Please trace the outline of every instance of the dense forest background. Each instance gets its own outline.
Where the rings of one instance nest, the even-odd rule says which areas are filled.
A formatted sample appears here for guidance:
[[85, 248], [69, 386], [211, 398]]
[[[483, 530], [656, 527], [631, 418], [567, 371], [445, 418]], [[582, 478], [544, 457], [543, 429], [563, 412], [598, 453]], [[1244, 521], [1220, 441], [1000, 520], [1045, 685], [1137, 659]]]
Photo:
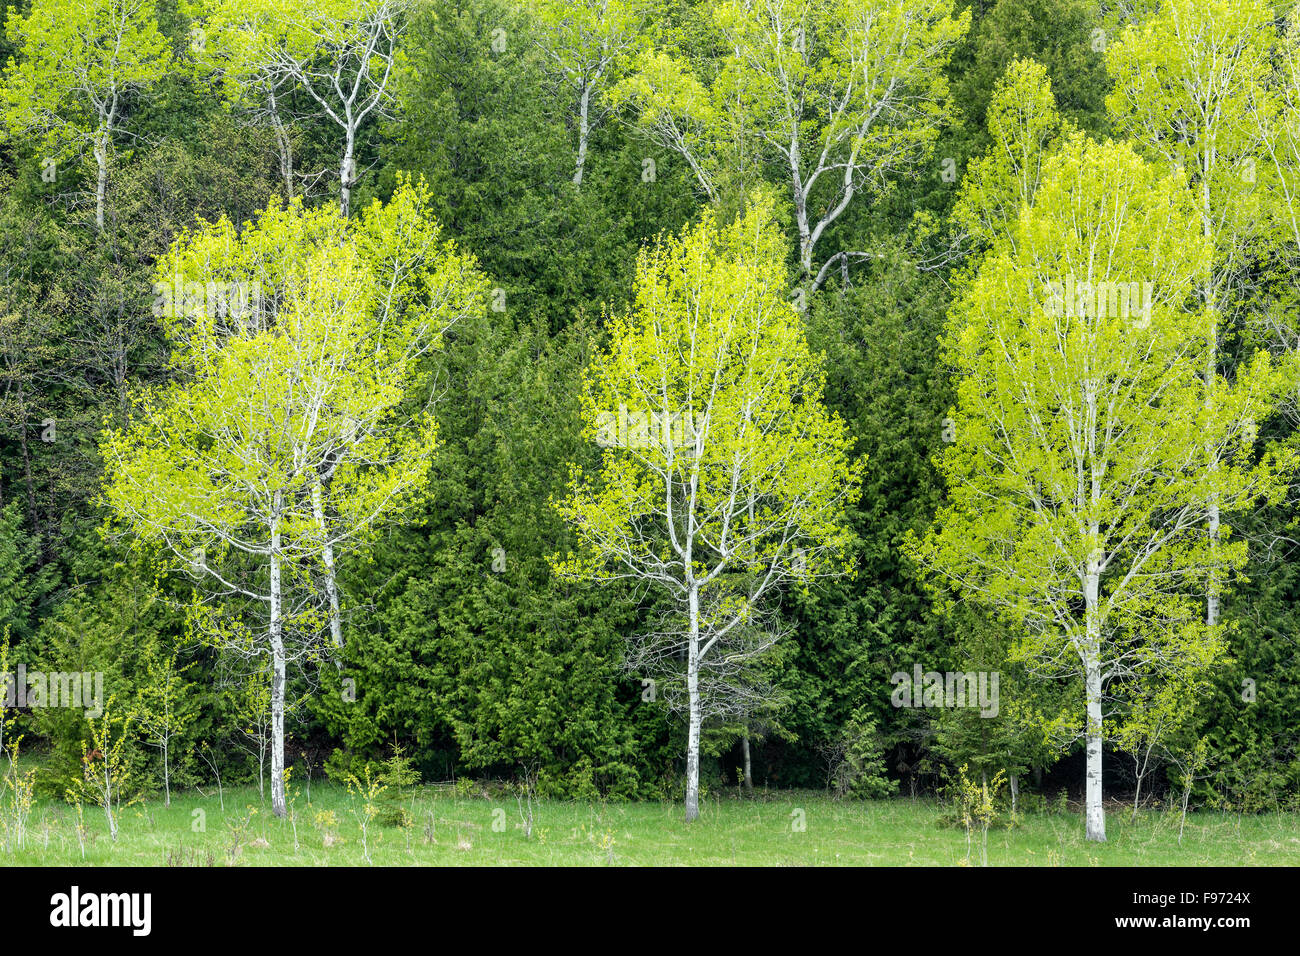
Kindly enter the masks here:
[[[645, 596], [626, 585], [587, 586], [558, 581], [546, 559], [574, 542], [550, 502], [563, 493], [568, 464], [599, 453], [583, 436], [578, 404], [582, 368], [601, 342], [606, 316], [628, 309], [639, 248], [694, 221], [706, 201], [681, 156], [655, 145], [625, 110], [602, 107], [577, 184], [574, 89], [548, 54], [548, 22], [523, 0], [435, 0], [405, 9], [388, 101], [359, 126], [353, 209], [390, 196], [405, 173], [428, 182], [437, 218], [498, 289], [493, 307], [455, 326], [432, 361], [441, 438], [423, 505], [384, 526], [369, 556], [344, 560], [340, 575], [348, 639], [341, 669], [303, 665], [290, 674], [289, 760], [310, 774], [349, 772], [402, 748], [426, 779], [532, 776], [551, 795], [645, 797], [679, 793], [685, 727], [622, 665], [626, 639], [646, 622]], [[167, 351], [153, 305], [156, 261], [196, 219], [246, 221], [289, 188], [309, 205], [339, 202], [338, 125], [291, 83], [282, 91], [295, 121], [277, 128], [229, 92], [195, 37], [205, 21], [203, 5], [164, 0], [145, 7], [170, 52], [155, 79], [123, 93], [108, 155], [102, 227], [96, 227], [93, 148], [66, 149], [51, 176], [49, 142], [10, 123], [0, 150], [0, 619], [11, 645], [10, 667], [104, 672], [106, 695], [132, 699], [158, 659], [178, 654], [191, 720], [172, 749], [172, 784], [203, 782], [218, 767], [226, 779], [257, 779], [265, 749], [257, 674], [236, 668], [189, 633], [184, 610], [194, 581], [105, 531], [99, 435], [128, 416], [135, 390], [167, 376]], [[998, 82], [1018, 58], [1044, 66], [1062, 119], [1097, 138], [1113, 135], [1105, 43], [1148, 9], [1080, 0], [975, 0], [945, 72], [952, 108], [922, 160], [903, 165], [854, 201], [828, 231], [828, 247], [871, 251], [830, 274], [806, 302], [810, 344], [827, 355], [827, 403], [848, 423], [868, 470], [852, 514], [855, 576], [784, 594], [779, 613], [793, 630], [772, 676], [785, 706], [748, 723], [706, 727], [705, 785], [739, 785], [747, 740], [755, 787], [832, 787], [845, 794], [930, 793], [958, 765], [1018, 773], [1031, 793], [1081, 787], [1079, 747], [1063, 753], [1038, 743], [1007, 706], [992, 720], [961, 711], [891, 707], [889, 675], [910, 670], [1001, 670], [1004, 700], [1026, 679], [1006, 657], [1007, 634], [963, 603], [939, 609], [904, 554], [906, 535], [926, 529], [945, 494], [933, 465], [955, 397], [938, 345], [957, 284], [978, 245], [954, 232], [952, 214], [967, 167], [991, 148], [987, 112]], [[1231, 654], [1184, 734], [1211, 740], [1213, 759], [1197, 779], [1197, 800], [1246, 810], [1294, 804], [1300, 794], [1297, 503], [1291, 496], [1235, 520], [1251, 551], [1223, 606]], [[55, 795], [78, 773], [90, 727], [78, 711], [46, 709], [23, 714], [28, 741], [47, 753], [39, 784]], [[1273, 346], [1264, 317], [1287, 306], [1275, 259], [1259, 251], [1227, 351]], [[706, 63], [714, 40], [693, 0], [664, 0], [646, 40]], [[25, 39], [11, 27], [30, 10], [20, 1], [0, 47], [11, 81], [7, 117]], [[1107, 755], [1110, 792], [1132, 789], [1134, 759], [1118, 749]], [[140, 780], [158, 779], [159, 754], [141, 737], [130, 744]], [[1288, 440], [1297, 416], [1283, 413], [1260, 426], [1269, 440]], [[788, 174], [760, 163], [753, 175], [788, 191]], [[286, 136], [295, 164], [287, 186], [281, 164]], [[800, 262], [791, 244], [792, 290]]]

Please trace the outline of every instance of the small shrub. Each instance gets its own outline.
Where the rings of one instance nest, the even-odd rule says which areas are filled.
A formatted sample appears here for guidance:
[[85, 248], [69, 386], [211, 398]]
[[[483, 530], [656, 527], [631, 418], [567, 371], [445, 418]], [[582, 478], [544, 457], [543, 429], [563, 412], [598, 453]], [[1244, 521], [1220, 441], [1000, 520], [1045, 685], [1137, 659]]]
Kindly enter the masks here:
[[412, 760], [404, 754], [402, 748], [395, 747], [393, 755], [385, 761], [378, 779], [383, 788], [378, 794], [376, 820], [380, 826], [406, 828], [413, 825], [414, 820], [406, 805], [411, 789], [420, 783], [420, 774], [412, 765]]

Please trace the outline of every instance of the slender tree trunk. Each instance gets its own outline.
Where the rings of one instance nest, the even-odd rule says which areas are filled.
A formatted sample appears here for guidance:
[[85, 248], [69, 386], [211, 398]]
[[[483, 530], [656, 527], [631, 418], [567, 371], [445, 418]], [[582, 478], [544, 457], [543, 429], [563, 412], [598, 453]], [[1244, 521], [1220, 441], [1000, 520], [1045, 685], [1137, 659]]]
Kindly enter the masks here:
[[342, 669], [342, 652], [344, 644], [341, 626], [340, 604], [335, 567], [335, 557], [333, 548], [327, 533], [324, 513], [322, 481], [317, 480], [312, 491], [312, 503], [314, 518], [322, 537], [322, 561], [324, 568], [325, 585], [329, 607], [329, 623], [332, 640], [337, 652], [335, 661], [337, 668]]
[[1191, 782], [1185, 786], [1182, 798], [1180, 824], [1178, 840], [1178, 845], [1181, 846], [1184, 830], [1187, 811], [1191, 789]]
[[169, 748], [165, 739], [162, 746], [162, 753], [164, 765], [164, 776], [165, 792], [164, 807], [170, 807], [169, 765]]
[[787, 157], [791, 174], [792, 196], [799, 239], [800, 263], [805, 279], [815, 278], [812, 266], [813, 246], [807, 208], [808, 195], [802, 180], [801, 165], [801, 154], [797, 130], [791, 138]]
[[1144, 754], [1134, 757], [1136, 781], [1132, 819], [1136, 821], [1140, 806], [1141, 785], [1148, 771], [1152, 752], [1155, 745], [1156, 738], [1160, 731], [1162, 725], [1158, 725]]
[[[1095, 518], [1090, 521], [1088, 529], [1092, 550], [1087, 557], [1084, 575], [1085, 631], [1082, 657], [1085, 685], [1086, 713], [1086, 750], [1087, 756], [1085, 802], [1086, 840], [1100, 842], [1106, 841], [1103, 799], [1103, 727], [1101, 658], [1102, 642], [1100, 607], [1100, 581], [1104, 556], [1098, 548], [1099, 521]], [[1100, 478], [1096, 468], [1095, 449], [1089, 440], [1088, 453], [1092, 470], [1089, 500], [1093, 507], [1098, 507], [1102, 496]], [[1096, 421], [1097, 396], [1090, 388], [1087, 397], [1090, 420]]]
[[1086, 748], [1087, 756], [1086, 795], [1086, 839], [1097, 842], [1106, 842], [1103, 800], [1102, 753], [1102, 732], [1101, 681], [1099, 664], [1094, 657], [1088, 663], [1086, 671], [1087, 719]]
[[[1204, 298], [1208, 316], [1211, 324], [1207, 334], [1209, 344], [1205, 374], [1205, 400], [1207, 408], [1213, 408], [1217, 372], [1218, 316], [1213, 271], [1214, 266], [1211, 261], [1204, 291]], [[1207, 584], [1206, 620], [1208, 626], [1215, 627], [1219, 617], [1219, 596], [1217, 592], [1217, 572], [1213, 564], [1216, 559], [1220, 532], [1220, 511], [1217, 497], [1212, 491], [1208, 506], [1208, 530], [1212, 547], [1211, 560], [1212, 564]], [[1207, 151], [1202, 177], [1201, 191], [1203, 232], [1206, 239], [1213, 242], [1213, 226], [1210, 215], [1211, 200], [1209, 178], [1211, 160]], [[1212, 474], [1217, 472], [1219, 463], [1212, 447], [1207, 444], [1208, 468]]]
[[[117, 832], [117, 823], [113, 813], [112, 786], [112, 779], [108, 756], [105, 752], [102, 757], [105, 779], [104, 798], [104, 806], [111, 839], [116, 842]], [[103, 749], [107, 750], [107, 738]]]
[[1103, 799], [1102, 757], [1103, 749], [1102, 724], [1102, 683], [1099, 657], [1101, 641], [1099, 615], [1099, 556], [1091, 555], [1088, 560], [1085, 584], [1086, 622], [1086, 643], [1084, 660], [1087, 719], [1086, 736], [1087, 763], [1085, 804], [1086, 824], [1086, 839], [1098, 842], [1106, 841]]
[[276, 120], [276, 134], [279, 147], [281, 174], [284, 185], [286, 199], [292, 199], [294, 195], [293, 174], [293, 160], [292, 145], [287, 132], [282, 123]]
[[1008, 782], [1011, 799], [1011, 814], [1016, 814], [1018, 803], [1018, 776], [1015, 772], [1008, 774]]
[[293, 162], [292, 143], [289, 137], [288, 131], [278, 112], [277, 98], [274, 91], [268, 91], [268, 96], [271, 122], [274, 130], [278, 146], [280, 170], [285, 189], [285, 199], [292, 199], [294, 194], [293, 181]]
[[284, 773], [284, 728], [285, 660], [281, 614], [281, 583], [279, 510], [280, 500], [277, 491], [276, 502], [276, 517], [272, 519], [270, 569], [270, 640], [272, 652], [271, 716], [272, 728], [271, 769], [272, 811], [278, 817], [284, 818], [287, 814]]
[[[1211, 569], [1209, 583], [1207, 591], [1207, 611], [1206, 616], [1207, 626], [1216, 626], [1219, 618], [1219, 596], [1217, 592], [1217, 572]], [[1208, 522], [1209, 532], [1212, 543], [1218, 544], [1220, 529], [1220, 518], [1219, 507], [1216, 501], [1211, 501], [1209, 505], [1209, 518]]]
[[574, 186], [582, 186], [590, 130], [589, 125], [590, 88], [584, 83], [579, 103], [579, 139], [575, 173], [573, 179]]
[[102, 232], [104, 228], [105, 218], [106, 193], [108, 177], [108, 131], [101, 130], [94, 141], [93, 152], [97, 167], [97, 180], [95, 221], [97, 231]]
[[753, 789], [753, 783], [750, 738], [747, 732], [742, 738], [743, 774], [743, 780], [745, 791], [752, 793]]
[[800, 181], [800, 176], [797, 166], [792, 161], [794, 181], [792, 188], [797, 229], [799, 234], [800, 266], [806, 279], [813, 279], [815, 275], [813, 268], [813, 245], [807, 210], [807, 198]]
[[355, 162], [354, 158], [355, 138], [355, 132], [349, 125], [347, 129], [344, 155], [340, 167], [341, 188], [340, 197], [340, 210], [343, 217], [347, 218], [350, 214], [351, 195], [355, 177]]
[[701, 729], [701, 708], [699, 690], [699, 615], [698, 590], [693, 584], [690, 589], [689, 602], [690, 625], [687, 678], [689, 701], [689, 723], [687, 749], [687, 779], [685, 803], [685, 820], [689, 823], [697, 819], [699, 812], [698, 792], [699, 788], [699, 752]]

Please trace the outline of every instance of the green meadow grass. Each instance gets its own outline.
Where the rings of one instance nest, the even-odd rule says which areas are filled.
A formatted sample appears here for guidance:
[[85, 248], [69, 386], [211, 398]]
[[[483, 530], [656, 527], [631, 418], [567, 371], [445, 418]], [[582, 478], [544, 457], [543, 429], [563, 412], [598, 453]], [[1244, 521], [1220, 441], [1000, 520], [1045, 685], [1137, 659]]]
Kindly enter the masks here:
[[[742, 797], [731, 793], [706, 800], [699, 821], [685, 825], [679, 804], [547, 801], [534, 804], [533, 835], [527, 836], [514, 798], [459, 795], [449, 787], [418, 787], [405, 802], [413, 823], [407, 828], [370, 825], [367, 840], [372, 865], [968, 865], [965, 829], [939, 824], [944, 808], [925, 800], [834, 801], [819, 793], [785, 792]], [[217, 794], [176, 794], [169, 808], [156, 798], [121, 809], [117, 842], [110, 840], [102, 812], [85, 807], [85, 856], [77, 838], [75, 809], [58, 801], [40, 801], [33, 807], [23, 847], [0, 853], [2, 865], [251, 866], [368, 866], [359, 823], [363, 802], [337, 785], [318, 783], [293, 798], [293, 820], [276, 820], [254, 786], [226, 790], [223, 810]], [[988, 866], [1300, 865], [1300, 815], [1190, 812], [1180, 847], [1177, 814], [1145, 809], [1134, 822], [1118, 804], [1108, 815], [1108, 843], [1086, 843], [1080, 813], [1044, 812], [1025, 815], [1015, 827], [995, 824], [988, 834]], [[980, 865], [979, 832], [973, 835], [969, 865]]]

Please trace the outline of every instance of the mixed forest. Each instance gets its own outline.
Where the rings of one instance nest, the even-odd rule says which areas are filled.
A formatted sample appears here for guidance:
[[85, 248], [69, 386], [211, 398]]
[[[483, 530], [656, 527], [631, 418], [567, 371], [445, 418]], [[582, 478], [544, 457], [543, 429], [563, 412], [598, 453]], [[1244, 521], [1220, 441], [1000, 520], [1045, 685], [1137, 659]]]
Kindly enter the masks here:
[[[1107, 802], [1160, 800], [1247, 813], [1300, 807], [1300, 10], [1258, 0], [24, 0], [4, 12], [0, 84], [0, 673], [41, 675], [40, 700], [9, 678], [0, 723], [6, 793], [108, 805], [141, 791], [162, 798], [216, 780], [257, 785], [283, 815], [287, 780], [509, 780], [542, 798], [682, 801], [689, 821], [718, 789], [824, 789], [843, 799], [928, 795], [971, 781], [1030, 808], [1064, 791], [1082, 803], [1088, 839], [1105, 840]], [[92, 707], [58, 705], [70, 675], [103, 687]], [[954, 674], [979, 705], [952, 700]]]

